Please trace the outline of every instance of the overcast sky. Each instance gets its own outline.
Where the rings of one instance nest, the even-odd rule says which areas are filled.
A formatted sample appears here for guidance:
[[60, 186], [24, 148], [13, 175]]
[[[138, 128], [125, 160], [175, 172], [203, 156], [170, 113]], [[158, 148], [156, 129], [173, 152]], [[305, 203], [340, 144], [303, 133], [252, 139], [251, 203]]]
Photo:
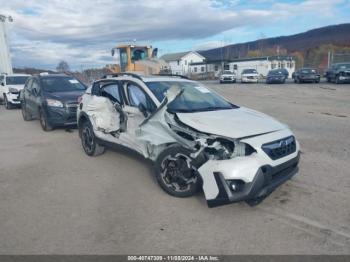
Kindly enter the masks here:
[[225, 44], [236, 43], [254, 40], [263, 37], [269, 37], [294, 34], [314, 28], [333, 24], [350, 23], [350, 0], [307, 0], [303, 1], [295, 0], [282, 1], [264, 0], [167, 0], [163, 1], [159, 0], [57, 0], [0, 0], [0, 13], [13, 16], [14, 22], [8, 24], [9, 38], [12, 58], [14, 67], [32, 67], [54, 69], [60, 60], [66, 60], [73, 69], [98, 67], [115, 62], [110, 53], [111, 48], [121, 42], [136, 40], [140, 43], [147, 43], [159, 48], [161, 54], [180, 51], [203, 49], [221, 46]]

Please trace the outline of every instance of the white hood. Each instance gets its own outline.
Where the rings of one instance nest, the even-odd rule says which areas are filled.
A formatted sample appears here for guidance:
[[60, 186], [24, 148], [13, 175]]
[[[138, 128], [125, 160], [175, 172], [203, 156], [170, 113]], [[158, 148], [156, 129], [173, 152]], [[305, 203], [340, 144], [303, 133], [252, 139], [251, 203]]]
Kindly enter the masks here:
[[242, 77], [254, 76], [255, 77], [259, 75], [256, 73], [244, 73], [246, 74], [242, 74]]
[[239, 138], [271, 132], [288, 128], [287, 126], [279, 122], [273, 118], [264, 114], [244, 107], [239, 107], [241, 108], [226, 110], [202, 112], [188, 113], [176, 113], [181, 122], [201, 132], [232, 138]]
[[24, 84], [22, 85], [6, 85], [7, 90], [9, 90], [9, 88], [13, 88], [18, 90], [19, 91], [23, 89], [24, 88]]

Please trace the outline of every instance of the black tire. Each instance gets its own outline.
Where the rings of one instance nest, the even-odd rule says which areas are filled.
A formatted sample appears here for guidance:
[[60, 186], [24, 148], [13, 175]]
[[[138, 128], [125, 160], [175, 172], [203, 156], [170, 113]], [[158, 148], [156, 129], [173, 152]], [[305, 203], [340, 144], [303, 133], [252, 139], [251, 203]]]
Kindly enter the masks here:
[[79, 132], [81, 135], [81, 140], [82, 146], [85, 152], [88, 156], [96, 156], [100, 155], [104, 153], [106, 149], [105, 147], [98, 144], [91, 124], [89, 121], [85, 121], [80, 125], [79, 126]]
[[53, 128], [48, 121], [48, 120], [44, 111], [41, 107], [39, 110], [39, 119], [42, 129], [47, 132], [48, 131], [54, 130], [53, 129]]
[[32, 120], [32, 116], [28, 113], [25, 102], [22, 102], [21, 104], [21, 108], [22, 116], [24, 120], [24, 121], [28, 121]]
[[4, 105], [7, 110], [9, 110], [13, 108], [12, 104], [9, 102], [5, 94], [4, 97]]
[[190, 151], [180, 146], [171, 146], [163, 151], [158, 157], [155, 163], [155, 170], [156, 178], [161, 188], [167, 193], [173, 196], [178, 197], [188, 197], [192, 196], [196, 194], [201, 185], [201, 181], [198, 173], [193, 165], [193, 160], [190, 156]]

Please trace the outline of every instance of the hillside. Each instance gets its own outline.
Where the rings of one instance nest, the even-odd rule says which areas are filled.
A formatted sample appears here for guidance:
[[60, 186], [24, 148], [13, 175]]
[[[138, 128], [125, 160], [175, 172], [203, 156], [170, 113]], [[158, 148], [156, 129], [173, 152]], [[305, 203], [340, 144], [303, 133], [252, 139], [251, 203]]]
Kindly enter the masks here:
[[277, 50], [277, 48], [289, 54], [297, 53], [302, 54], [302, 57], [307, 59], [309, 52], [322, 46], [350, 47], [350, 23], [335, 25], [314, 29], [306, 32], [288, 36], [275, 37], [271, 38], [267, 38], [249, 42], [237, 44], [229, 45], [222, 48], [218, 48], [202, 51], [198, 51], [209, 60], [217, 60], [222, 58], [226, 60], [249, 56], [249, 52], [256, 50], [260, 50], [263, 55], [264, 50]]

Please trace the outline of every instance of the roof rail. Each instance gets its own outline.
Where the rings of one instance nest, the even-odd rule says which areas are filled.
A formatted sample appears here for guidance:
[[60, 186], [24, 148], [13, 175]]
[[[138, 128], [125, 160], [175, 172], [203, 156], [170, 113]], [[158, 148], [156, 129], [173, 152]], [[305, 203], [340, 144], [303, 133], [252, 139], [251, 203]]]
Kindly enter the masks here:
[[111, 74], [107, 74], [102, 77], [102, 79], [117, 77], [124, 76], [130, 76], [136, 78], [140, 80], [142, 80], [141, 76], [138, 75], [133, 73], [113, 73]]
[[188, 77], [183, 75], [169, 74], [153, 74], [151, 75], [158, 76], [165, 76], [172, 77], [176, 77], [184, 79], [190, 79]]

